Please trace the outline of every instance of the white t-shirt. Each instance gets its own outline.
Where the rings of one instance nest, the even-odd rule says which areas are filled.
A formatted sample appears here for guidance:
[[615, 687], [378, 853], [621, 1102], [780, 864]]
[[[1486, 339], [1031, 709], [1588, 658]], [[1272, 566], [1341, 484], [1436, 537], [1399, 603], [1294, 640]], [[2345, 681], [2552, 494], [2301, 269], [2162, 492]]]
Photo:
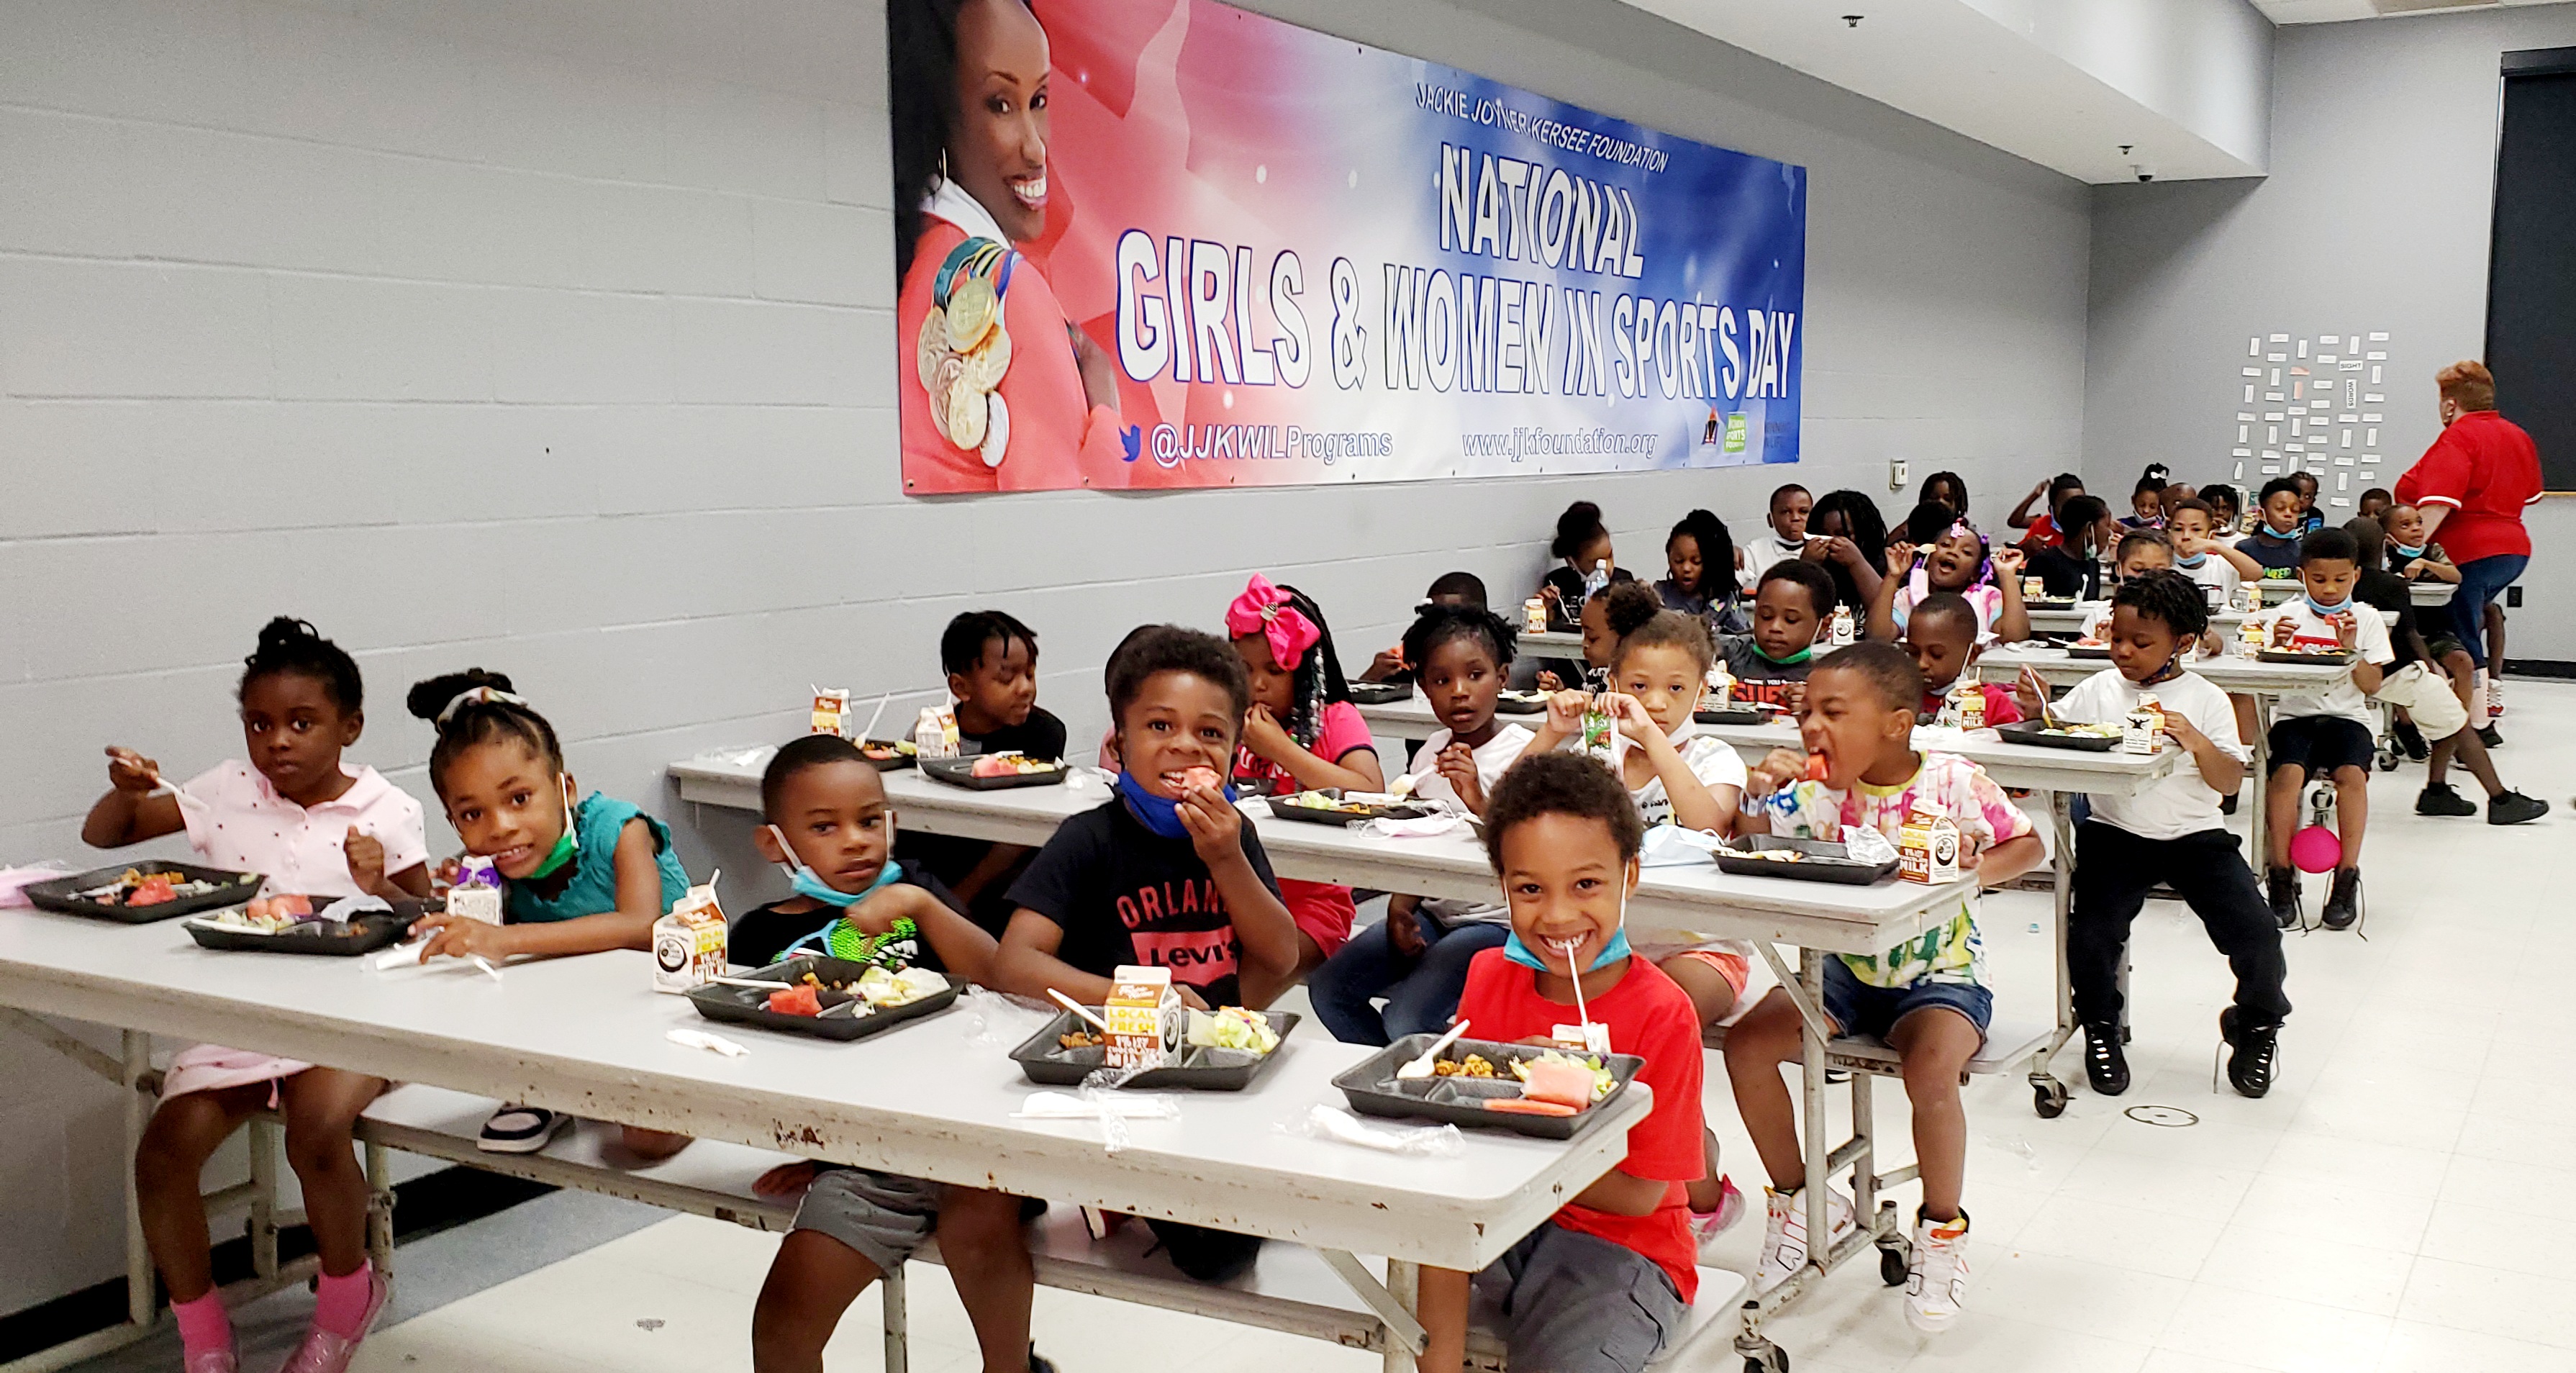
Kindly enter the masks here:
[[1760, 533], [1751, 537], [1738, 546], [1744, 553], [1744, 564], [1738, 571], [1739, 586], [1747, 592], [1756, 590], [1763, 574], [1778, 562], [1796, 559], [1804, 553], [1805, 539], [1786, 542], [1778, 539], [1775, 532], [1765, 523]]
[[[2317, 695], [2283, 695], [2273, 711], [2277, 719], [2330, 716], [2349, 719], [2368, 728], [2376, 723], [2368, 698], [2345, 671], [2328, 691]], [[2341, 644], [2336, 627], [2314, 613], [2304, 595], [2279, 607], [2247, 617], [2260, 627], [2265, 647], [2273, 646], [2276, 624], [2286, 620], [2293, 626], [2289, 646], [2335, 648]], [[2385, 667], [2395, 659], [2387, 625], [2371, 607], [2354, 602], [2351, 612], [2357, 627], [2355, 642], [2361, 661]]]
[[[1749, 774], [1738, 752], [1723, 740], [1696, 732], [1696, 725], [1685, 725], [1683, 735], [1673, 742], [1685, 766], [1705, 787], [1732, 786], [1741, 791], [1747, 784]], [[1656, 775], [1630, 793], [1647, 826], [1674, 822], [1674, 812], [1663, 777]], [[1624, 769], [1628, 749], [1639, 747], [1623, 735], [1617, 735], [1616, 764]], [[1560, 742], [1556, 752], [1580, 752], [1581, 739], [1570, 737]]]
[[2241, 584], [2241, 576], [2233, 564], [2214, 551], [2205, 555], [2199, 567], [2187, 567], [2178, 560], [2173, 567], [2199, 586], [2218, 588], [2223, 602], [2233, 597]]
[[[2051, 707], [2060, 718], [2079, 723], [2118, 723], [2124, 721], [2142, 695], [2154, 695], [2164, 713], [2178, 714], [2211, 739], [2220, 750], [2242, 762], [2252, 756], [2238, 735], [2234, 713], [2226, 693], [2191, 671], [2143, 690], [2111, 668], [2086, 679]], [[2091, 816], [2145, 839], [2168, 840], [2223, 827], [2220, 795], [2203, 780], [2196, 760], [2186, 752], [2176, 770], [2134, 796], [2090, 795]]]
[[[1472, 750], [1481, 784], [1487, 796], [1534, 738], [1533, 731], [1519, 724], [1502, 724], [1485, 744]], [[1414, 794], [1425, 799], [1456, 803], [1459, 799], [1454, 788], [1437, 770], [1438, 756], [1453, 740], [1453, 732], [1442, 728], [1425, 741], [1418, 750], [1407, 773], [1415, 779]], [[1447, 929], [1469, 923], [1507, 923], [1509, 911], [1501, 905], [1453, 899], [1424, 899], [1420, 911]]]

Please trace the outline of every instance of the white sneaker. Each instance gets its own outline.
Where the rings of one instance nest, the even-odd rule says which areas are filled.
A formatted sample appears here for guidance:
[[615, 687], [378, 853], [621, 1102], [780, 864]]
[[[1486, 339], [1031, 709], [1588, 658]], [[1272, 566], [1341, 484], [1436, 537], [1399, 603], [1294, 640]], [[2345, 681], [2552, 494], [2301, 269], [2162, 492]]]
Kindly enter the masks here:
[[1932, 1335], [1948, 1330], [1962, 1311], [1970, 1279], [1968, 1252], [1969, 1217], [1963, 1208], [1954, 1222], [1934, 1222], [1919, 1216], [1914, 1234], [1906, 1291], [1906, 1320], [1914, 1329]]
[[532, 1154], [542, 1151], [558, 1133], [572, 1122], [571, 1116], [536, 1107], [512, 1104], [503, 1106], [490, 1117], [480, 1131], [477, 1143], [480, 1151], [509, 1154]]
[[2486, 680], [2487, 713], [2491, 717], [2499, 717], [2505, 713], [2504, 695], [2500, 678], [2490, 674]]
[[1714, 1252], [1720, 1247], [1723, 1235], [1739, 1223], [1749, 1208], [1746, 1198], [1729, 1177], [1721, 1177], [1722, 1195], [1718, 1208], [1712, 1213], [1691, 1212], [1690, 1223], [1701, 1265], [1715, 1266]]
[[[1757, 1293], [1770, 1291], [1808, 1265], [1808, 1237], [1806, 1209], [1802, 1193], [1766, 1189], [1766, 1231], [1754, 1288]], [[1851, 1233], [1855, 1225], [1854, 1208], [1849, 1198], [1828, 1190], [1829, 1248]]]

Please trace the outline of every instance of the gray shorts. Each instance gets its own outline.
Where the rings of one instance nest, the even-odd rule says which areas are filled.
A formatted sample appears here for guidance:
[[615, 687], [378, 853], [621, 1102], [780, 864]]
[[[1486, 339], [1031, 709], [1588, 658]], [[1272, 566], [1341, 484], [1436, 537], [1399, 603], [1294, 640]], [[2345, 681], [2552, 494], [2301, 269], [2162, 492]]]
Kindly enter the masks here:
[[1505, 1332], [1510, 1367], [1555, 1373], [1639, 1373], [1682, 1327], [1688, 1311], [1671, 1279], [1657, 1264], [1629, 1248], [1544, 1222], [1474, 1279], [1476, 1307]]
[[851, 1167], [831, 1167], [819, 1172], [805, 1193], [794, 1218], [793, 1229], [816, 1231], [844, 1244], [886, 1272], [896, 1272], [932, 1236], [942, 1192], [940, 1183]]

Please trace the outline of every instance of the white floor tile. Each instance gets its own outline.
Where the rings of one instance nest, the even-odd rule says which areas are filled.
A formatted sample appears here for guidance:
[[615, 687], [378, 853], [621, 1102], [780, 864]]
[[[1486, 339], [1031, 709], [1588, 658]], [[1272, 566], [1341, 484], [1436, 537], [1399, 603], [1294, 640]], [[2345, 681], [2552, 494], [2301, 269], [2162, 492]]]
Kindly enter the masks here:
[[2114, 1254], [2120, 1266], [2168, 1278], [2188, 1279], [2198, 1272], [2225, 1227], [2221, 1221], [2134, 1209], [2062, 1195], [2051, 1199], [2023, 1228], [2015, 1243], [2022, 1250], [2097, 1261]]
[[2395, 1316], [2414, 1257], [2405, 1253], [2239, 1227], [2224, 1231], [2197, 1278], [2203, 1284], [2287, 1298], [2381, 1316]]
[[2374, 1365], [2385, 1342], [2390, 1320], [2335, 1308], [2201, 1283], [2195, 1284], [2156, 1343], [2161, 1347], [2286, 1373], [2342, 1373]]
[[2549, 1277], [2563, 1277], [2571, 1270], [2569, 1243], [2565, 1225], [2537, 1219], [2527, 1211], [2508, 1211], [2453, 1202], [2437, 1202], [2419, 1249], [2424, 1257]]
[[2554, 1373], [2567, 1373], [2576, 1367], [2576, 1358], [2566, 1349], [2505, 1338], [2501, 1336], [2399, 1319], [2393, 1325], [2377, 1373]]
[[2407, 1319], [2576, 1351], [2576, 1324], [2568, 1316], [2576, 1310], [2576, 1280], [2520, 1273], [2425, 1257], [2417, 1260], [2398, 1314]]
[[2415, 1252], [2434, 1203], [2432, 1198], [2379, 1193], [2365, 1185], [2331, 1183], [2303, 1177], [2268, 1174], [2255, 1179], [2230, 1222], [2233, 1226], [2407, 1253]]

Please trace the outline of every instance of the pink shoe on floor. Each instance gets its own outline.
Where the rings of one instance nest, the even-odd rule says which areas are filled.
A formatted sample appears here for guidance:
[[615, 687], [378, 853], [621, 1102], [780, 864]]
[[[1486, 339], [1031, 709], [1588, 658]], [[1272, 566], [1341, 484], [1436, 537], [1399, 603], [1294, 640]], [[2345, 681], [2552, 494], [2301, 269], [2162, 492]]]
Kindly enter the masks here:
[[[356, 1336], [344, 1337], [316, 1326], [310, 1326], [303, 1340], [281, 1369], [281, 1373], [345, 1373], [357, 1349], [381, 1312], [389, 1297], [389, 1287], [382, 1275], [369, 1268], [371, 1294]], [[188, 1373], [199, 1373], [193, 1367]]]
[[1729, 1177], [1721, 1177], [1722, 1195], [1718, 1208], [1712, 1212], [1690, 1212], [1690, 1224], [1702, 1263], [1711, 1263], [1712, 1250], [1718, 1240], [1744, 1217], [1749, 1208], [1745, 1197]]
[[183, 1364], [184, 1373], [238, 1373], [238, 1363], [235, 1350], [229, 1346], [224, 1348], [203, 1350], [185, 1354]]

